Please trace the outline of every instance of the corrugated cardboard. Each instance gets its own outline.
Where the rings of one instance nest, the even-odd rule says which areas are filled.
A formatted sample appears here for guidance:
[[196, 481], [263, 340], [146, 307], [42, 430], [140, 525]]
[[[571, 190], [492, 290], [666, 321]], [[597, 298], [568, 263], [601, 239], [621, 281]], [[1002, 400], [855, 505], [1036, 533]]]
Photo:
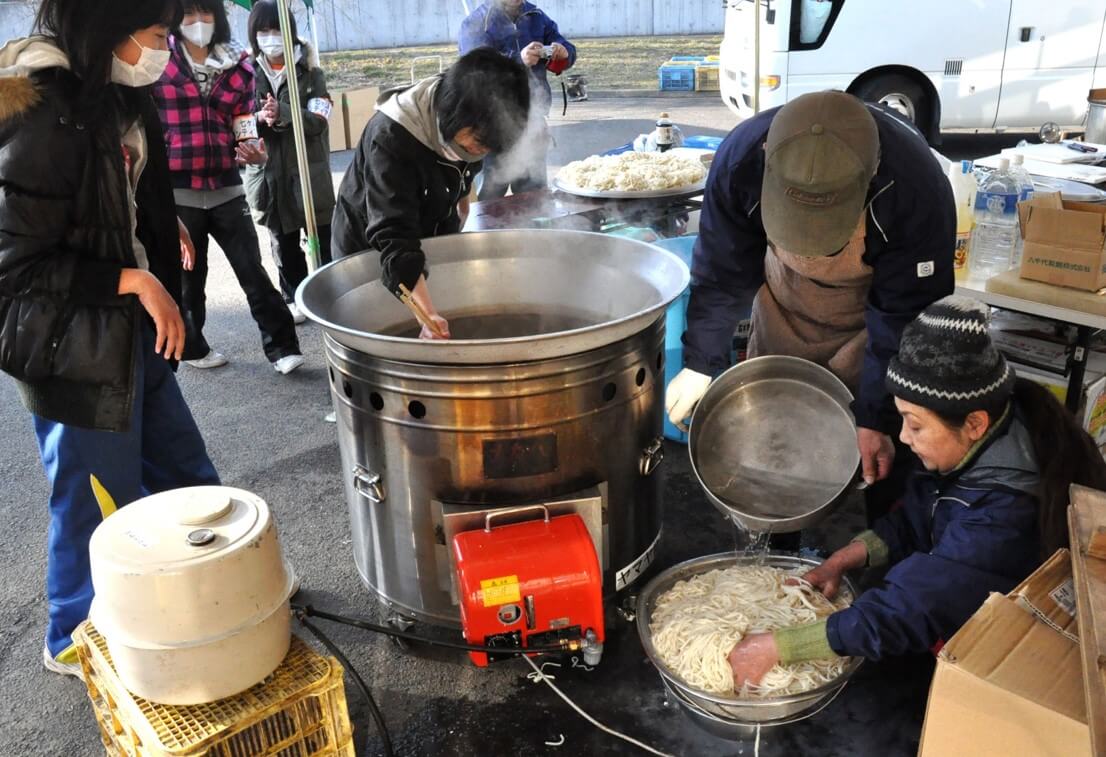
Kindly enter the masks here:
[[349, 146], [354, 147], [359, 143], [364, 129], [375, 112], [375, 106], [380, 94], [378, 86], [344, 92], [344, 106]]
[[[1082, 757], [1092, 754], [1084, 704], [1079, 645], [1055, 626], [1069, 624], [1050, 603], [1050, 595], [1070, 577], [1070, 557], [1062, 550], [1008, 596], [993, 593], [981, 608], [942, 649], [930, 693], [919, 753], [923, 757], [944, 757], [964, 755], [975, 757], [1008, 757], [1024, 755], [1038, 757]], [[1045, 622], [1042, 616], [1055, 619], [1054, 623]]]
[[1089, 554], [1097, 531], [1106, 526], [1106, 493], [1079, 486], [1072, 486], [1069, 512], [1069, 534], [1073, 552], [1072, 560], [1074, 585], [1078, 607], [1078, 632], [1080, 640], [1084, 690], [1093, 752], [1098, 757], [1106, 755], [1106, 560]]
[[350, 148], [345, 112], [344, 93], [332, 93], [334, 103], [328, 120], [329, 126], [328, 130], [331, 152], [343, 151]]
[[1062, 548], [1008, 595], [1021, 607], [1071, 640], [1078, 643], [1077, 611], [1070, 551]]
[[1024, 245], [1020, 274], [1022, 278], [1091, 291], [1096, 291], [1106, 286], [1106, 206], [1094, 204], [1063, 201], [1058, 193], [1034, 194], [1033, 199], [1019, 204], [1018, 209]]

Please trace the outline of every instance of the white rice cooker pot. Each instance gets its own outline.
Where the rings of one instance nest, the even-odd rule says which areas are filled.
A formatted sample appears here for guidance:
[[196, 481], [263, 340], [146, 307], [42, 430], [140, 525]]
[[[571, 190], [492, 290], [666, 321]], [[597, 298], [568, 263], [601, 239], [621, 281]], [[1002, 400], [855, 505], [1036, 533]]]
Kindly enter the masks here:
[[253, 493], [231, 487], [207, 486], [179, 489], [146, 497], [118, 510], [96, 529], [89, 544], [94, 596], [89, 619], [106, 640], [115, 668], [124, 685], [134, 694], [159, 704], [184, 705], [205, 703], [236, 694], [265, 679], [286, 656], [290, 642], [290, 597], [295, 579], [290, 566], [283, 560], [276, 528], [267, 504]]

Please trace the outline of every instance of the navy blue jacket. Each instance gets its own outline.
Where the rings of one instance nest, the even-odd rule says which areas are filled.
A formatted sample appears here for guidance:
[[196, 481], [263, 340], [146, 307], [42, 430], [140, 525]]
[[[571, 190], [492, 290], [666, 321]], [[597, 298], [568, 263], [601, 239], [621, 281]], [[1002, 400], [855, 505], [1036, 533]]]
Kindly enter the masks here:
[[996, 434], [966, 467], [945, 477], [918, 471], [909, 482], [903, 507], [878, 520], [873, 529], [888, 546], [891, 567], [882, 586], [864, 592], [849, 608], [831, 615], [827, 622], [827, 640], [837, 654], [877, 659], [884, 656], [926, 651], [940, 640], [948, 640], [984, 602], [990, 592], [1009, 592], [1039, 565], [1038, 494], [1039, 479], [1030, 436], [1015, 412], [997, 427]]
[[[906, 122], [878, 106], [870, 105], [880, 136], [880, 164], [869, 188], [865, 261], [874, 270], [865, 313], [868, 342], [853, 412], [858, 426], [894, 433], [900, 421], [883, 383], [889, 360], [897, 352], [903, 328], [926, 306], [954, 291], [953, 263], [956, 225], [955, 205], [949, 183], [921, 135]], [[712, 164], [704, 197], [699, 236], [693, 255], [691, 292], [684, 343], [685, 367], [714, 377], [729, 366], [732, 337], [737, 322], [748, 314], [754, 294], [763, 283], [767, 241], [760, 214], [765, 138], [777, 109], [771, 109], [739, 125], [725, 138]]]
[[[463, 21], [460, 34], [459, 49], [462, 55], [478, 47], [491, 47], [521, 64], [521, 50], [535, 41], [547, 46], [555, 42], [564, 46], [569, 54], [569, 68], [576, 62], [576, 47], [560, 34], [557, 24], [534, 4], [527, 2], [522, 4], [518, 18], [513, 21], [494, 0], [486, 0]], [[530, 68], [532, 89], [543, 112], [548, 112], [551, 102], [551, 90], [546, 71], [547, 62], [543, 60]]]

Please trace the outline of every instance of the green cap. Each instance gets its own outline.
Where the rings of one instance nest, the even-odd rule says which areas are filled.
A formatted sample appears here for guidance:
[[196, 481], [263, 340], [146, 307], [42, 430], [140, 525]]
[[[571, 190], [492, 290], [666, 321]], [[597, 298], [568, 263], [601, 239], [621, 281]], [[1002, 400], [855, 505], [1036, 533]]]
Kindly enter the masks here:
[[791, 253], [808, 257], [819, 257], [837, 252], [849, 242], [864, 211], [869, 184], [878, 166], [879, 142], [877, 126], [866, 105], [854, 96], [839, 91], [827, 91], [806, 94], [786, 104], [774, 117], [765, 142], [766, 164], [762, 187], [761, 210], [763, 224], [768, 240]]

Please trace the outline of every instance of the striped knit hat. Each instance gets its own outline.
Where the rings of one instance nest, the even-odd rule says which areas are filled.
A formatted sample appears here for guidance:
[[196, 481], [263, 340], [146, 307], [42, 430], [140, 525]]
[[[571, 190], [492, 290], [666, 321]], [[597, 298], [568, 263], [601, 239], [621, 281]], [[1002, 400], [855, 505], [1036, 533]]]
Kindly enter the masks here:
[[968, 297], [952, 295], [931, 304], [904, 329], [898, 355], [891, 359], [886, 377], [886, 387], [896, 397], [947, 416], [960, 416], [1003, 401], [1011, 396], [1016, 375], [993, 344], [988, 333], [989, 307]]

